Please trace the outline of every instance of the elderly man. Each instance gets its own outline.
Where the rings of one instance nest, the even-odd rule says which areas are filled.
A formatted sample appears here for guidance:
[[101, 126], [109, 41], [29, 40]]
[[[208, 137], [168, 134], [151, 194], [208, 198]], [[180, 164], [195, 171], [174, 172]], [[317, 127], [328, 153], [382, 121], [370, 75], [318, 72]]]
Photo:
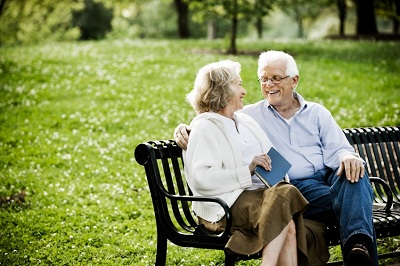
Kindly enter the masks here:
[[[260, 83], [261, 91], [265, 99], [254, 104], [246, 106], [242, 111], [255, 119], [267, 134], [275, 148], [291, 162], [292, 166], [289, 172], [290, 182], [298, 188], [309, 202], [309, 206], [304, 214], [304, 218], [323, 222], [329, 225], [335, 224], [339, 226], [342, 246], [342, 253], [346, 265], [378, 265], [376, 239], [372, 217], [373, 191], [367, 174], [364, 168], [364, 162], [354, 151], [330, 113], [326, 108], [319, 104], [307, 101], [299, 94], [295, 90], [299, 82], [299, 73], [295, 60], [289, 54], [279, 51], [269, 51], [261, 54], [258, 63], [258, 75]], [[175, 130], [175, 137], [179, 146], [185, 149], [189, 136], [190, 129], [187, 125], [181, 124]]]

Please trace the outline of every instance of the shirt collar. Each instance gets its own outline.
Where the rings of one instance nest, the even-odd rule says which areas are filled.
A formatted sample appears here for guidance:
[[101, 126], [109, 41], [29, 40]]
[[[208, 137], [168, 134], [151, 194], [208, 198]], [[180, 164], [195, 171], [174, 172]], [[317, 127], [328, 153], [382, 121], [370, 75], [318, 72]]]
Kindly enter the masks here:
[[[293, 97], [299, 101], [300, 105], [300, 111], [299, 113], [303, 112], [307, 107], [308, 101], [305, 100], [300, 94], [295, 91], [293, 91]], [[269, 103], [266, 99], [265, 101], [265, 104], [267, 108], [271, 108], [271, 109], [275, 110]]]

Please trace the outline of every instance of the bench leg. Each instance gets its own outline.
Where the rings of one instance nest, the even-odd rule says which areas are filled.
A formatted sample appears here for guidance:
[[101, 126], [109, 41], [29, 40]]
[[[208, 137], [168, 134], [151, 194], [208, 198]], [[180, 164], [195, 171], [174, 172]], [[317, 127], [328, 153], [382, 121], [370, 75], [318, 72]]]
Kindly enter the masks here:
[[225, 250], [224, 252], [225, 254], [225, 266], [234, 266], [236, 261], [236, 257], [235, 254], [229, 252]]
[[155, 265], [158, 266], [165, 266], [166, 264], [167, 246], [167, 238], [159, 233], [157, 233], [157, 248], [156, 261]]

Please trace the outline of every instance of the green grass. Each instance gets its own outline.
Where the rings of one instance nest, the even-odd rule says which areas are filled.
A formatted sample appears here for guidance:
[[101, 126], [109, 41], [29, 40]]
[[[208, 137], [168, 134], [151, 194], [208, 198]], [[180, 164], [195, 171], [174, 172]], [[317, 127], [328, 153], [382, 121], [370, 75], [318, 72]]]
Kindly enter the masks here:
[[[195, 114], [184, 99], [192, 86], [197, 70], [206, 63], [227, 58], [241, 62], [243, 84], [247, 91], [246, 102], [251, 103], [262, 99], [256, 75], [257, 58], [260, 51], [271, 49], [284, 50], [294, 55], [299, 67], [301, 76], [298, 91], [307, 99], [323, 103], [332, 113], [341, 127], [400, 125], [400, 43], [388, 43], [333, 41], [305, 42], [257, 42], [239, 41], [240, 56], [229, 56], [223, 53], [225, 41], [163, 41], [128, 40], [96, 42], [66, 43], [38, 46], [0, 48], [0, 195], [5, 197], [26, 189], [27, 194], [25, 203], [1, 204], [0, 209], [0, 265], [152, 265], [155, 259], [156, 233], [152, 205], [143, 169], [134, 161], [135, 146], [143, 141], [171, 138], [174, 127], [181, 122], [188, 122]], [[177, 247], [170, 243], [167, 265], [222, 265], [223, 256], [222, 252]], [[399, 248], [399, 238], [394, 238], [385, 249]], [[332, 257], [340, 253], [336, 247]]]

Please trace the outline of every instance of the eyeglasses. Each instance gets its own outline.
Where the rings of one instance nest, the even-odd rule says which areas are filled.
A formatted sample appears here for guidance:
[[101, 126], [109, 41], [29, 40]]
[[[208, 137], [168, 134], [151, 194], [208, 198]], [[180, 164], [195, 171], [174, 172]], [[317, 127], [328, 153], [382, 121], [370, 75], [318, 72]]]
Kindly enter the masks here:
[[274, 76], [270, 79], [266, 77], [262, 77], [257, 80], [263, 85], [267, 85], [268, 83], [268, 81], [270, 81], [274, 84], [279, 84], [281, 83], [283, 79], [285, 79], [289, 77], [289, 75], [285, 77], [281, 77], [277, 75]]

